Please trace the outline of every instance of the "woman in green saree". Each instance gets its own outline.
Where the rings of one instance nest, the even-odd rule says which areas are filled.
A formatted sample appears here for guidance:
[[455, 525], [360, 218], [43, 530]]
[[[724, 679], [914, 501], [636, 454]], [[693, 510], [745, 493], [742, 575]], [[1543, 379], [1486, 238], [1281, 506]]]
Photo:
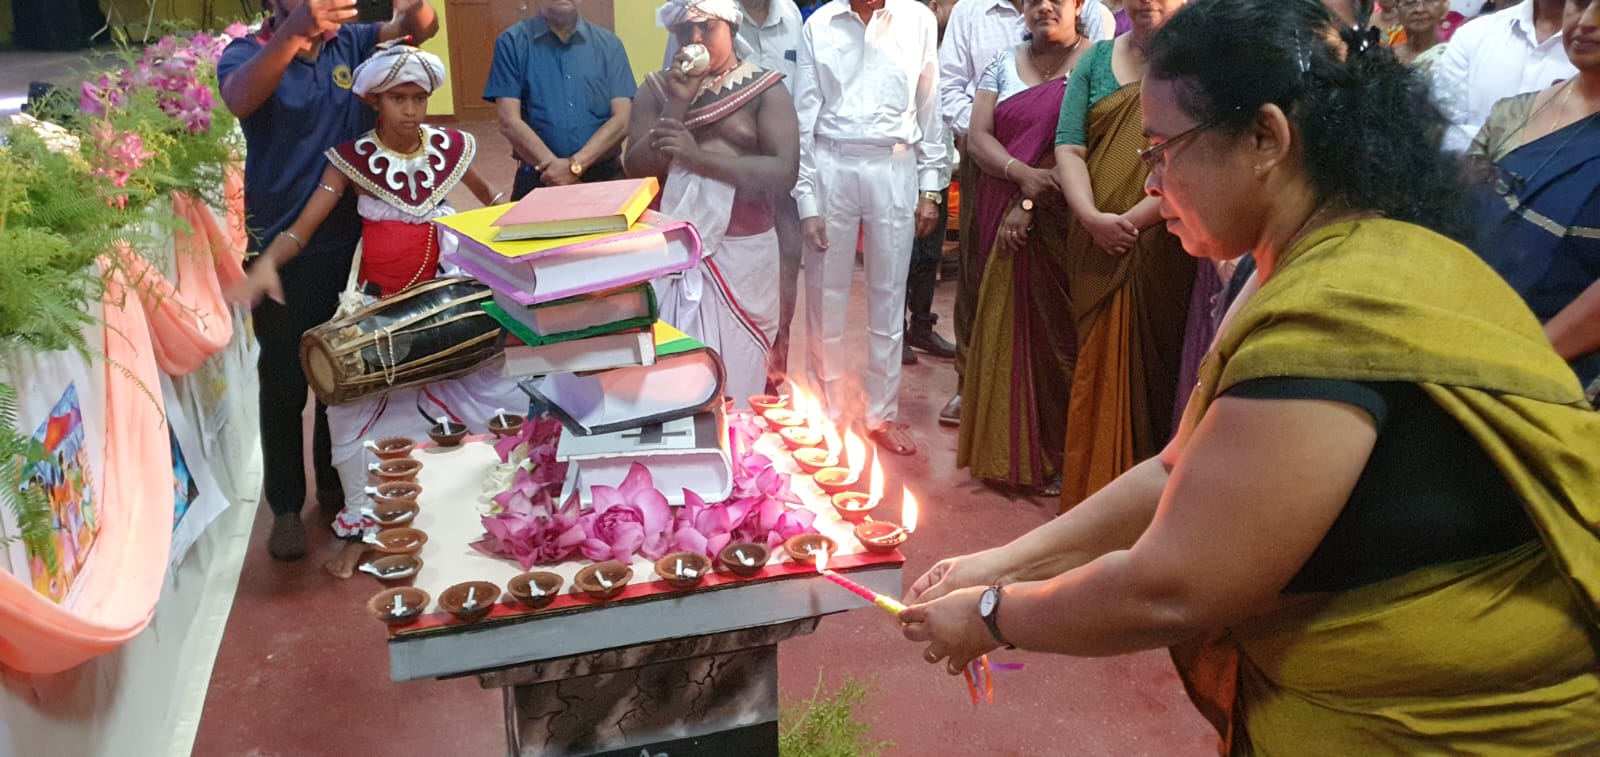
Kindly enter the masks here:
[[1316, 0], [1194, 0], [1153, 39], [1142, 94], [1149, 191], [1167, 225], [1192, 255], [1224, 260], [1253, 250], [1262, 286], [1221, 329], [1173, 442], [1064, 515], [1005, 546], [942, 561], [912, 585], [902, 619], [906, 638], [928, 644], [924, 657], [958, 674], [967, 662], [1004, 644], [1059, 654], [1104, 655], [1168, 646], [1196, 708], [1214, 724], [1231, 754], [1597, 754], [1600, 746], [1600, 418], [1520, 297], [1457, 240], [1467, 235], [1460, 170], [1431, 144], [1441, 118], [1390, 52], [1342, 25]]

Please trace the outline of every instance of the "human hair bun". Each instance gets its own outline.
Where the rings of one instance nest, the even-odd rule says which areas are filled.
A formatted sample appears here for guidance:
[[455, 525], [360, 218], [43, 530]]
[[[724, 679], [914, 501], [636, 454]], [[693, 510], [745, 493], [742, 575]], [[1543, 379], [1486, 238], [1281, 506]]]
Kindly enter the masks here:
[[1152, 41], [1148, 54], [1149, 76], [1176, 82], [1179, 108], [1196, 121], [1238, 131], [1248, 127], [1264, 105], [1275, 104], [1286, 113], [1302, 142], [1307, 175], [1323, 202], [1342, 209], [1375, 211], [1389, 218], [1418, 224], [1463, 241], [1469, 233], [1460, 168], [1453, 158], [1441, 154], [1437, 146], [1446, 122], [1428, 98], [1426, 82], [1405, 66], [1367, 30], [1346, 28], [1319, 0], [1193, 0], [1166, 22]]

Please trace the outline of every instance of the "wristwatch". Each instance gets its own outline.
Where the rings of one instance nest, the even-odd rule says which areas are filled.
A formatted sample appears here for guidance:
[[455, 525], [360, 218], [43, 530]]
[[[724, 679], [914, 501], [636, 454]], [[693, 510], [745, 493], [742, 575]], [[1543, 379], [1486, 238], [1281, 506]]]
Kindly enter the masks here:
[[921, 191], [918, 197], [923, 200], [927, 200], [937, 205], [943, 200], [941, 193], [930, 191]]
[[1030, 198], [1023, 198], [1020, 203], [1020, 208], [1027, 212], [1032, 212], [1035, 207], [1034, 201]]
[[993, 637], [1008, 650], [1013, 650], [1017, 648], [1009, 642], [1002, 636], [998, 624], [998, 614], [1002, 597], [1002, 587], [998, 583], [985, 590], [980, 599], [979, 608], [980, 616]]
[[570, 171], [574, 176], [581, 177], [585, 167], [580, 163], [574, 160], [570, 162]]

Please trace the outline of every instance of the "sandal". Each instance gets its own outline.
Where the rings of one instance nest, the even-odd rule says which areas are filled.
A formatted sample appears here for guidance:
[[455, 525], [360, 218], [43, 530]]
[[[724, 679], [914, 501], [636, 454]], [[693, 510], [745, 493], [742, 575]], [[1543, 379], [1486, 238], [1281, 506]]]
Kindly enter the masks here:
[[915, 455], [917, 446], [909, 431], [909, 427], [905, 424], [894, 422], [888, 422], [878, 428], [869, 431], [868, 436], [877, 446], [892, 454], [903, 456]]

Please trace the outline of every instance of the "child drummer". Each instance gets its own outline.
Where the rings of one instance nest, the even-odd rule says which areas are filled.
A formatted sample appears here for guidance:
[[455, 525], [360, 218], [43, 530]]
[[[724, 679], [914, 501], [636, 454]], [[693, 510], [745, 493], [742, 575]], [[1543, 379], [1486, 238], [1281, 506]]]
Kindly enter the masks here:
[[[379, 114], [374, 130], [326, 151], [328, 164], [313, 195], [296, 221], [269, 244], [243, 283], [229, 293], [231, 301], [252, 304], [264, 295], [283, 301], [277, 269], [296, 255], [346, 191], [355, 191], [363, 228], [358, 275], [359, 291], [353, 295], [366, 301], [391, 295], [440, 274], [440, 255], [454, 244], [449, 235], [441, 238], [431, 220], [454, 213], [445, 198], [459, 184], [464, 184], [484, 206], [501, 200], [470, 166], [475, 154], [475, 139], [470, 133], [423, 124], [430, 94], [445, 82], [445, 68], [437, 56], [411, 46], [397, 45], [379, 51], [354, 70], [352, 91]], [[501, 365], [495, 361], [474, 373], [329, 407], [328, 420], [334, 448], [332, 460], [340, 472], [345, 492], [345, 506], [332, 523], [334, 532], [348, 541], [336, 556], [323, 565], [333, 576], [349, 577], [366, 548], [361, 539], [377, 527], [361, 510], [368, 507], [365, 440], [396, 436], [422, 437], [437, 417], [459, 424], [490, 417], [500, 408], [527, 402], [513, 382], [500, 377]]]

